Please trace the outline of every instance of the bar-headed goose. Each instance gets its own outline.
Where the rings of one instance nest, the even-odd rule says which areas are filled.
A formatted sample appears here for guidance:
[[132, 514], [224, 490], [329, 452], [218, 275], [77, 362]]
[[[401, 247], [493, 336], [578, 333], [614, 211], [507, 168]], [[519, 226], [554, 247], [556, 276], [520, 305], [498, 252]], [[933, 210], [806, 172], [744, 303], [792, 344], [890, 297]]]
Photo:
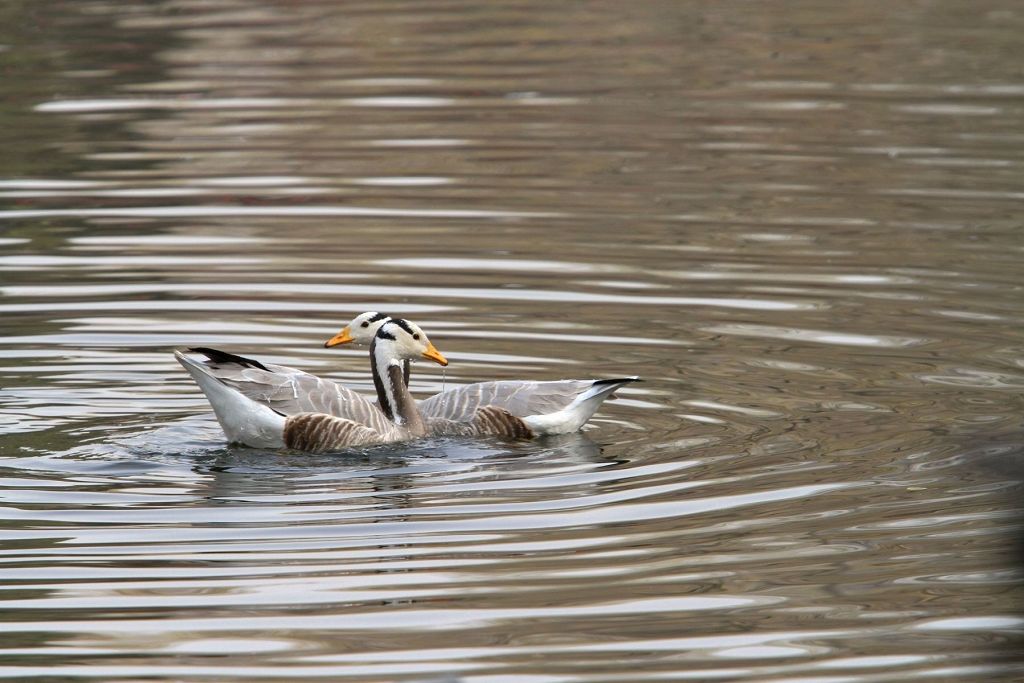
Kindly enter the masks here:
[[[433, 435], [469, 435], [488, 434], [518, 438], [578, 431], [591, 417], [603, 401], [624, 385], [639, 380], [638, 376], [609, 380], [514, 381], [494, 381], [471, 384], [440, 393], [419, 403], [419, 409]], [[378, 327], [390, 318], [385, 314], [371, 311], [359, 315], [334, 337], [324, 343], [327, 347], [348, 343], [369, 345]], [[409, 362], [403, 368], [405, 385], [409, 383]]]
[[387, 320], [379, 329], [371, 345], [370, 364], [380, 406], [333, 382], [282, 366], [266, 365], [254, 360], [208, 348], [196, 348], [189, 351], [203, 354], [209, 360], [201, 362], [175, 350], [175, 356], [197, 383], [208, 399], [229, 441], [255, 447], [277, 448], [284, 447], [313, 452], [337, 450], [347, 447], [398, 441], [427, 435], [427, 428], [402, 378], [403, 361], [425, 358], [446, 366], [447, 361], [417, 325], [399, 319]]

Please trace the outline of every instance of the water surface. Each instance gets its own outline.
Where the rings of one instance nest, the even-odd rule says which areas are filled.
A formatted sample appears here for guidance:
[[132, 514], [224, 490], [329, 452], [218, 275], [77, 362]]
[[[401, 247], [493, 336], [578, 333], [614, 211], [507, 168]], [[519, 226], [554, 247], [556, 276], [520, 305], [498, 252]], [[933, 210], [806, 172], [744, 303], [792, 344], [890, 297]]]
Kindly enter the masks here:
[[[1022, 396], [1024, 385], [1024, 284], [1019, 210], [1024, 194], [1024, 83], [1019, 66], [1024, 12], [1008, 0], [889, 3], [588, 3], [95, 2], [7, 2], [0, 11], [0, 131], [0, 499], [0, 677], [23, 680], [304, 680], [558, 683], [572, 681], [1007, 681], [1020, 679]], [[434, 440], [321, 456], [228, 447], [203, 397], [169, 353], [177, 345], [212, 345], [334, 377], [369, 392], [366, 350], [321, 348], [351, 316], [370, 309], [405, 315], [422, 325], [452, 365], [414, 368], [417, 395], [476, 380], [644, 376], [606, 405], [583, 434], [535, 442]]]

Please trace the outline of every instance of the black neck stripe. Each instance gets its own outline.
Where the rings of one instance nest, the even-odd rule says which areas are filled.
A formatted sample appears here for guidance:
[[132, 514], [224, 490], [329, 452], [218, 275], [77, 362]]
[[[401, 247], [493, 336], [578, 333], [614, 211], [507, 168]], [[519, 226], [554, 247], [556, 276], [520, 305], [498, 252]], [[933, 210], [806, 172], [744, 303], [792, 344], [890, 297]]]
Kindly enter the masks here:
[[[379, 404], [381, 409], [389, 420], [393, 419], [394, 414], [392, 406], [384, 387], [384, 380], [380, 375], [379, 369], [375, 360], [377, 341], [376, 337], [371, 343], [371, 360], [370, 364], [371, 368], [371, 373], [378, 397]], [[378, 331], [377, 337], [380, 337], [380, 332]]]

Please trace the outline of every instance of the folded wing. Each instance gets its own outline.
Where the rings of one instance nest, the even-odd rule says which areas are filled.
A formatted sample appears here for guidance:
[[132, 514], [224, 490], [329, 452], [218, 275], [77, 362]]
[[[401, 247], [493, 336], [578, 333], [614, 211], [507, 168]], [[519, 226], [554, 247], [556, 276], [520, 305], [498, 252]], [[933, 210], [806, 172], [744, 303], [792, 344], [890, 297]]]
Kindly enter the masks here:
[[568, 406], [583, 392], [592, 385], [594, 381], [580, 380], [538, 381], [519, 381], [510, 380], [483, 382], [461, 386], [443, 392], [419, 402], [419, 409], [425, 418], [442, 418], [455, 421], [467, 421], [472, 419], [478, 409], [490, 405], [499, 406], [518, 417], [555, 412]]
[[[493, 432], [488, 426], [502, 413], [517, 418], [535, 435], [575, 432], [591, 417], [601, 403], [620, 387], [638, 380], [638, 377], [604, 380], [516, 381], [494, 381], [465, 385], [436, 395], [419, 403], [420, 412], [437, 433], [458, 433], [458, 424], [470, 424], [474, 433], [493, 433], [506, 436], [519, 427], [509, 427]], [[489, 413], [486, 409], [501, 409]], [[508, 422], [499, 418], [498, 422]]]
[[255, 402], [265, 405], [285, 416], [307, 413], [321, 413], [348, 420], [383, 434], [389, 434], [395, 426], [375, 404], [359, 394], [331, 380], [319, 377], [294, 368], [272, 364], [265, 364], [240, 356], [202, 347], [189, 350], [206, 356], [205, 368], [211, 375]]

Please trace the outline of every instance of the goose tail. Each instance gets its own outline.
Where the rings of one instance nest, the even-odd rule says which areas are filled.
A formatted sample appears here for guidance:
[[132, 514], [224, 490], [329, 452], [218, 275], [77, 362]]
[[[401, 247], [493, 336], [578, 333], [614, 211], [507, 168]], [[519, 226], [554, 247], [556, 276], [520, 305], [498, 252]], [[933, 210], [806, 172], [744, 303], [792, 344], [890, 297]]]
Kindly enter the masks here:
[[568, 406], [558, 412], [528, 416], [522, 419], [537, 435], [563, 434], [578, 431], [593, 415], [602, 403], [621, 387], [634, 382], [641, 381], [637, 375], [632, 377], [598, 380], [593, 382], [590, 387], [577, 396]]
[[174, 354], [179, 363], [187, 370], [203, 392], [213, 409], [217, 419], [229, 441], [259, 448], [280, 448], [284, 446], [283, 433], [286, 418], [265, 405], [255, 402], [219, 380], [210, 372], [206, 365], [187, 356], [179, 350], [175, 350]]

